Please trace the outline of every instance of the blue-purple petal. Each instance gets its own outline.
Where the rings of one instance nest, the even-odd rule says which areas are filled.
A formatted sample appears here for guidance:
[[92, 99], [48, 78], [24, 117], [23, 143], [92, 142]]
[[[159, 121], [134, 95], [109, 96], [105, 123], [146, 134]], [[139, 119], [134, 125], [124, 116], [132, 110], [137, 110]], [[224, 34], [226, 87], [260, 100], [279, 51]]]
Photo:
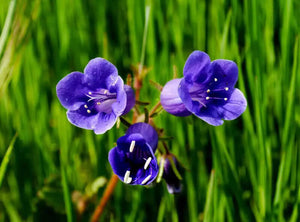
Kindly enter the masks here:
[[99, 117], [96, 125], [95, 126], [94, 130], [95, 134], [101, 134], [105, 133], [105, 132], [113, 127], [116, 122], [117, 118], [117, 117], [114, 112], [108, 113], [106, 113], [102, 112], [97, 114]]
[[[147, 170], [141, 169], [138, 170], [136, 178], [135, 184], [142, 185], [148, 185], [152, 183], [156, 178], [158, 174], [158, 170], [159, 170], [156, 158], [153, 155], [153, 159], [151, 161]], [[144, 183], [143, 183], [144, 181], [149, 175], [151, 177], [145, 181], [148, 181]]]
[[238, 79], [238, 68], [235, 62], [229, 60], [219, 59], [218, 60], [214, 60], [211, 64], [211, 75], [208, 80], [210, 85], [210, 89], [215, 88], [221, 89], [227, 87], [232, 90]]
[[246, 98], [245, 98], [243, 94], [240, 90], [236, 88], [233, 92], [229, 100], [225, 105], [221, 107], [223, 111], [223, 115], [225, 120], [232, 120], [237, 118], [246, 110], [247, 104]]
[[210, 63], [210, 59], [208, 55], [204, 52], [200, 51], [195, 51], [190, 54], [190, 55], [187, 60], [184, 67], [183, 72], [185, 80], [189, 82], [196, 82], [200, 83], [206, 80], [207, 79], [207, 75]]
[[[158, 135], [156, 131], [151, 125], [145, 123], [139, 122], [141, 123], [137, 123], [130, 126], [127, 131], [126, 134], [139, 134], [145, 139], [146, 143], [148, 143], [152, 149], [153, 153], [155, 153], [158, 141]], [[133, 138], [132, 140], [134, 140]]]
[[124, 176], [126, 172], [126, 171], [130, 169], [130, 166], [128, 162], [124, 161], [125, 157], [125, 153], [124, 151], [119, 149], [116, 147], [115, 147], [109, 151], [108, 158], [110, 164], [112, 168], [114, 173], [123, 181], [124, 181]]
[[243, 94], [239, 89], [235, 88], [231, 96], [227, 102], [224, 105], [220, 106], [211, 106], [207, 108], [203, 108], [200, 112], [195, 114], [197, 116], [203, 120], [211, 125], [216, 126], [224, 124], [222, 119], [227, 120], [232, 120], [238, 118], [245, 110], [247, 106], [247, 102]]
[[160, 96], [160, 100], [163, 108], [168, 112], [176, 116], [187, 116], [192, 114], [189, 112], [179, 96], [178, 91], [179, 85], [182, 79], [183, 78], [180, 79], [174, 79], [166, 83], [166, 85], [164, 86]]
[[118, 75], [118, 73], [117, 69], [113, 64], [106, 60], [102, 58], [97, 58], [90, 60], [84, 70], [85, 78], [89, 88], [94, 90], [98, 88], [108, 88], [106, 87], [112, 83], [110, 82], [115, 81], [115, 80]]
[[181, 99], [182, 100], [185, 107], [190, 113], [195, 113], [200, 107], [198, 102], [192, 100], [191, 96], [189, 92], [190, 89], [193, 85], [193, 83], [187, 83], [189, 82], [185, 81], [185, 78], [183, 78], [180, 83], [179, 86], [178, 90], [178, 94]]
[[122, 114], [123, 115], [127, 114], [134, 106], [135, 104], [135, 93], [133, 89], [128, 85], [124, 85], [124, 89], [126, 93], [127, 101], [126, 107]]
[[119, 76], [117, 76], [117, 77], [113, 83], [109, 86], [109, 90], [110, 92], [114, 92], [118, 95], [117, 96], [116, 100], [118, 100], [112, 104], [112, 109], [115, 114], [115, 115], [119, 116], [122, 115], [123, 112], [126, 107], [127, 100], [126, 93], [124, 89], [124, 84], [122, 78]]
[[219, 117], [213, 117], [207, 116], [195, 115], [197, 116], [201, 119], [207, 123], [211, 125], [216, 126], [222, 125], [224, 121]]
[[72, 72], [59, 81], [56, 87], [56, 92], [59, 100], [63, 106], [67, 109], [73, 110], [78, 109], [85, 101], [85, 97], [86, 99], [85, 93], [86, 89], [84, 83], [84, 77], [83, 73], [77, 72]]
[[87, 129], [91, 130], [94, 129], [98, 121], [99, 117], [99, 115], [97, 114], [88, 114], [85, 108], [83, 106], [76, 110], [68, 110], [67, 113], [67, 117], [70, 122], [74, 125], [80, 128]]
[[87, 113], [86, 109], [82, 106], [77, 110], [68, 110], [67, 113], [67, 117], [70, 122], [74, 125], [80, 128], [92, 130], [94, 130], [95, 134], [102, 134], [106, 132], [108, 130], [112, 128], [115, 123], [117, 118], [114, 113], [107, 114], [102, 112], [103, 113]]

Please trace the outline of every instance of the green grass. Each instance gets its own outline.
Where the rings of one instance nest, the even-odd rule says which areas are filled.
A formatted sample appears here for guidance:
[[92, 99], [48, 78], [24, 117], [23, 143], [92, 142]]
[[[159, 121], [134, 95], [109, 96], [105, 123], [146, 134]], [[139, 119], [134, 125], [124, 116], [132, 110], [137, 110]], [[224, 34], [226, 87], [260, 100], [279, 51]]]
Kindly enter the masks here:
[[[254, 0], [171, 1], [155, 0], [142, 1], [138, 0], [116, 1], [94, 0], [89, 1], [77, 0], [35, 0], [27, 1], [15, 0], [7, 1], [1, 0], [0, 17], [0, 164], [0, 221], [77, 221], [77, 203], [74, 199], [76, 193], [88, 196], [86, 208], [80, 221], [88, 221], [104, 190], [103, 186], [92, 192], [88, 188], [100, 177], [109, 178], [112, 172], [107, 159], [108, 151], [114, 146], [116, 139], [124, 134], [126, 127], [114, 128], [104, 135], [96, 135], [92, 132], [76, 128], [67, 121], [65, 110], [60, 104], [56, 96], [55, 88], [58, 81], [73, 70], [82, 71], [89, 60], [97, 56], [106, 58], [118, 67], [119, 73], [123, 77], [133, 73], [131, 67], [141, 62], [150, 69], [141, 92], [141, 101], [151, 101], [150, 109], [159, 99], [159, 91], [148, 82], [151, 80], [163, 85], [176, 74], [181, 77], [185, 60], [193, 50], [205, 50], [212, 59], [228, 59], [236, 61], [239, 68], [239, 79], [237, 85], [245, 94], [248, 104], [246, 112], [237, 120], [225, 122], [222, 126], [214, 127], [194, 117], [178, 118], [163, 112], [155, 119], [156, 124], [165, 130], [167, 135], [175, 137], [169, 144], [171, 151], [177, 155], [187, 170], [183, 174], [183, 193], [173, 196], [168, 193], [164, 181], [151, 188], [129, 186], [119, 183], [103, 214], [102, 221], [299, 221], [300, 203], [300, 93], [299, 89], [300, 81], [300, 3], [295, 0], [262, 1]], [[145, 30], [145, 17], [148, 6], [149, 10], [148, 30]]]

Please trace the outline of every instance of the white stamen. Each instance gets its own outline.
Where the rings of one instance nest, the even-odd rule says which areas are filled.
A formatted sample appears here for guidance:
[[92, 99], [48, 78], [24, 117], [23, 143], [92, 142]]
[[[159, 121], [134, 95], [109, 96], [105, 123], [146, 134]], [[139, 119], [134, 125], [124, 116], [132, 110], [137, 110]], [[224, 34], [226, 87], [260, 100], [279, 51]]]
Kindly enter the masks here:
[[135, 141], [133, 139], [130, 145], [129, 151], [132, 152], [133, 152], [135, 144]]
[[227, 87], [225, 87], [225, 91], [228, 91], [230, 89]]
[[92, 95], [92, 92], [88, 92], [89, 95]]
[[90, 111], [88, 108], [87, 113], [91, 113], [91, 109]]
[[147, 183], [150, 179], [152, 175], [148, 175], [142, 182], [141, 184], [143, 185]]
[[224, 98], [225, 101], [229, 100], [227, 99], [229, 98]]
[[117, 83], [118, 79], [117, 77], [112, 85], [115, 85]]
[[88, 107], [85, 103], [84, 108], [86, 108], [87, 110]]
[[207, 89], [207, 93], [210, 93], [210, 89]]
[[132, 177], [128, 177], [127, 181], [126, 182], [127, 184], [131, 183], [132, 179]]
[[210, 97], [206, 97], [206, 100], [209, 100]]
[[97, 102], [97, 105], [100, 105], [101, 103], [102, 102]]
[[148, 167], [152, 159], [150, 156], [146, 161], [144, 166], [144, 170], [146, 170]]
[[127, 170], [124, 176], [124, 183], [128, 183], [127, 184], [131, 182], [132, 180], [132, 178], [130, 176], [130, 172], [131, 171]]
[[214, 81], [217, 82], [219, 80], [216, 78], [214, 78]]

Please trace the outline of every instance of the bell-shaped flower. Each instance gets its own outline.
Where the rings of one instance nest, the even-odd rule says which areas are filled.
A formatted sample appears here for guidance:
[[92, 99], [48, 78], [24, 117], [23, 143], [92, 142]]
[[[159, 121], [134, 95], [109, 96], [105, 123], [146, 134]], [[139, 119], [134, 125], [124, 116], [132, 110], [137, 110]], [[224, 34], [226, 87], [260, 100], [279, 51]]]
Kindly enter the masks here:
[[167, 188], [169, 193], [173, 194], [181, 192], [182, 188], [181, 179], [181, 177], [179, 173], [180, 169], [178, 162], [175, 156], [171, 154], [166, 155], [168, 156], [163, 157], [161, 164], [163, 164], [163, 177], [165, 180], [167, 184]]
[[92, 130], [97, 134], [102, 134], [113, 127], [118, 117], [129, 111], [135, 105], [135, 98], [133, 90], [130, 86], [124, 84], [122, 79], [118, 74], [116, 67], [108, 61], [102, 58], [96, 58], [91, 60], [84, 69], [84, 73], [78, 72], [72, 72], [59, 81], [56, 87], [57, 96], [62, 105], [67, 109], [67, 117], [70, 122], [76, 126], [82, 128]]
[[223, 120], [233, 120], [240, 116], [245, 110], [247, 106], [247, 102], [242, 92], [238, 89], [234, 87], [238, 78], [238, 70], [237, 66], [233, 61], [220, 59], [211, 62], [209, 57], [206, 53], [199, 51], [194, 51], [189, 57], [186, 62], [183, 71], [184, 77], [179, 79], [174, 79], [168, 82], [164, 87], [161, 93], [161, 104], [166, 111], [177, 116], [186, 116], [193, 114], [208, 123], [215, 126], [223, 124]]
[[136, 123], [129, 127], [125, 135], [121, 137], [117, 140], [117, 146], [110, 150], [109, 155], [109, 161], [114, 172], [124, 183], [134, 185], [149, 185], [156, 177], [158, 173], [158, 166], [156, 158], [154, 155], [157, 145], [158, 140], [158, 136], [155, 130], [151, 125], [144, 123]]

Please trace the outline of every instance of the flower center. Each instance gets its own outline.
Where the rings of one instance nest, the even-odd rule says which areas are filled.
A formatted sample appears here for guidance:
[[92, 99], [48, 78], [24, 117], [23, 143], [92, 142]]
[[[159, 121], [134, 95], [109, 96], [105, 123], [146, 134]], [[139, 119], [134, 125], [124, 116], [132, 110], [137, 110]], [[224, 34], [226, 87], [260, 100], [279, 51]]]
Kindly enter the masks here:
[[[130, 145], [129, 148], [129, 152], [126, 152], [126, 156], [127, 160], [130, 164], [131, 167], [132, 168], [127, 170], [124, 176], [124, 182], [127, 183], [131, 183], [132, 181], [132, 177], [130, 177], [130, 174], [137, 174], [137, 171], [141, 169], [142, 167], [145, 172], [148, 169], [150, 164], [152, 160], [152, 158], [153, 157], [149, 156], [149, 152], [145, 151], [139, 147], [135, 145], [136, 143], [136, 141], [132, 140]], [[142, 185], [146, 184], [150, 179], [152, 174], [149, 174], [141, 183]], [[140, 178], [135, 178], [138, 179]]]
[[116, 101], [117, 95], [116, 93], [112, 93], [107, 90], [108, 89], [103, 89], [101, 88], [94, 92], [89, 91], [86, 95], [89, 98], [84, 106], [84, 107], [88, 113], [97, 114], [95, 113], [101, 112], [108, 113], [108, 114], [112, 112], [112, 104]]
[[[211, 89], [209, 88], [202, 88], [204, 87], [197, 84], [194, 84], [191, 88], [189, 92], [192, 100], [197, 102], [200, 104], [200, 108], [203, 107], [207, 107], [209, 101], [219, 102], [224, 101], [226, 102], [228, 99], [228, 95], [229, 87], [219, 88], [220, 89], [212, 87]], [[216, 78], [214, 78], [214, 82], [216, 82], [219, 80]]]

